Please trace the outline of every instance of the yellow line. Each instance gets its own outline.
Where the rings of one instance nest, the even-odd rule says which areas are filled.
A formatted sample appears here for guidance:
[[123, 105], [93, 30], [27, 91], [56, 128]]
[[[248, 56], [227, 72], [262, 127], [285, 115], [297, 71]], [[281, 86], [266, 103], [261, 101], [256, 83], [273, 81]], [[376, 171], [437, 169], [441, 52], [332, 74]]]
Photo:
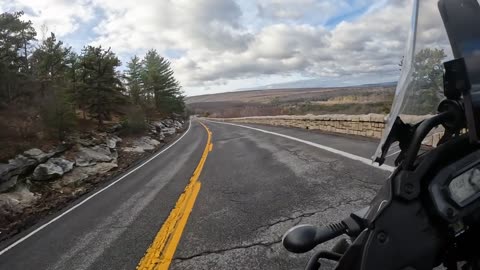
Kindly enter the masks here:
[[168, 269], [170, 265], [177, 247], [179, 243], [184, 229], [187, 223], [190, 214], [194, 206], [196, 199], [201, 187], [201, 184], [198, 179], [201, 173], [209, 152], [213, 149], [213, 145], [211, 141], [212, 134], [207, 126], [200, 122], [199, 122], [206, 130], [208, 135], [207, 142], [201, 158], [191, 178], [183, 193], [179, 197], [174, 208], [170, 213], [168, 217], [157, 234], [153, 242], [147, 250], [146, 253], [137, 266], [137, 269], [142, 270], [164, 270]]

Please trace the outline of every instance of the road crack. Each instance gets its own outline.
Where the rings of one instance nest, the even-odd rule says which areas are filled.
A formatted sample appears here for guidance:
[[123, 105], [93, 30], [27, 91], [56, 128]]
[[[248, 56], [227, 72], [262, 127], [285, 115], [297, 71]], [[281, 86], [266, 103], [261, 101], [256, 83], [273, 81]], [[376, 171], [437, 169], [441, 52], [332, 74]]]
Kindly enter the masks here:
[[330, 210], [333, 210], [338, 208], [342, 206], [349, 205], [357, 203], [365, 203], [365, 199], [350, 199], [352, 200], [347, 200], [337, 205], [332, 206], [332, 205], [316, 211], [310, 212], [305, 213], [293, 216], [283, 218], [271, 223], [264, 225], [261, 226], [255, 229], [254, 231], [264, 230], [279, 224], [295, 220], [299, 219], [298, 220], [298, 222], [294, 223], [293, 226], [295, 226], [299, 224], [302, 220], [302, 218], [310, 217], [314, 215], [326, 212]]
[[332, 162], [329, 162], [328, 165], [331, 171], [332, 171], [352, 181], [353, 182], [357, 182], [361, 183], [360, 186], [361, 187], [370, 191], [374, 194], [376, 194], [381, 185], [360, 179], [355, 177], [351, 174], [345, 171], [339, 170], [334, 167], [336, 165]]
[[[310, 163], [312, 162], [319, 163], [327, 165], [330, 170], [348, 179], [353, 181], [362, 183], [361, 187], [369, 190], [376, 194], [377, 190], [381, 185], [363, 180], [355, 177], [351, 174], [347, 172], [339, 170], [335, 168], [335, 164], [340, 160], [335, 159], [327, 161], [323, 160], [314, 160], [307, 158], [303, 152], [290, 149], [291, 148], [282, 147], [281, 149], [288, 152], [304, 162]], [[373, 188], [376, 187], [377, 189]], [[373, 186], [375, 187], [370, 187]]]
[[271, 248], [273, 245], [281, 243], [281, 239], [276, 241], [270, 242], [258, 242], [250, 244], [244, 245], [235, 246], [223, 249], [221, 249], [210, 251], [206, 251], [189, 256], [181, 257], [177, 257], [173, 260], [176, 261], [182, 262], [185, 261], [190, 260], [195, 258], [207, 256], [215, 254], [223, 254], [223, 253], [235, 250], [242, 249], [246, 249], [255, 247], [259, 246], [267, 248]]

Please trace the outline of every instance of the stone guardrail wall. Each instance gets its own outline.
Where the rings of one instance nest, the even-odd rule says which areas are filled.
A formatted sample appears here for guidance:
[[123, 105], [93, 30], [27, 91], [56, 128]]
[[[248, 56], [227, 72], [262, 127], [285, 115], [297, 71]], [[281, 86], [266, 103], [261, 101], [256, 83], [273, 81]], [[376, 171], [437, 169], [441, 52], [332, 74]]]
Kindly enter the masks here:
[[[355, 135], [380, 139], [382, 137], [382, 133], [385, 127], [386, 115], [379, 114], [357, 115], [351, 115], [333, 114], [331, 115], [316, 115], [294, 116], [272, 116], [252, 117], [230, 118], [216, 118], [215, 120], [240, 123], [261, 124], [302, 128], [312, 130], [318, 130], [343, 134]], [[438, 128], [424, 140], [423, 144], [430, 146], [436, 146], [444, 131]], [[417, 116], [408, 116], [408, 121], [417, 122], [425, 118], [425, 116], [421, 117]]]

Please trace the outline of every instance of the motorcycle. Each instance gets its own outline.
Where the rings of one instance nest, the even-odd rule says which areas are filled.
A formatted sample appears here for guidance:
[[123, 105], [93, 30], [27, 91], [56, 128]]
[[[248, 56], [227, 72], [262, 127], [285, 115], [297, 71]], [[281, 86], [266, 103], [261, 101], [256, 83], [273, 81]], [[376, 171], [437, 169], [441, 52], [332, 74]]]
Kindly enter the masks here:
[[[401, 152], [395, 161], [396, 168], [367, 208], [358, 211], [341, 221], [324, 227], [309, 225], [298, 225], [287, 231], [282, 240], [284, 247], [292, 253], [304, 253], [313, 250], [316, 246], [345, 234], [352, 240], [341, 239], [331, 250], [316, 251], [307, 264], [306, 269], [320, 269], [323, 260], [336, 261], [336, 270], [429, 270], [441, 265], [447, 269], [480, 270], [480, 252], [477, 247], [480, 237], [480, 8], [478, 0], [439, 0], [435, 9], [431, 1], [415, 0], [413, 4], [412, 21], [402, 68], [391, 111], [387, 120], [385, 130], [374, 158], [380, 165], [384, 163], [390, 146], [398, 142]], [[420, 151], [423, 141], [439, 129], [442, 135], [436, 147], [426, 151]], [[436, 18], [442, 29], [446, 42], [432, 42], [432, 31], [427, 31]], [[407, 119], [418, 119], [419, 114], [424, 120], [413, 122]], [[451, 56], [449, 61], [438, 61]], [[431, 57], [440, 55], [434, 62]]]

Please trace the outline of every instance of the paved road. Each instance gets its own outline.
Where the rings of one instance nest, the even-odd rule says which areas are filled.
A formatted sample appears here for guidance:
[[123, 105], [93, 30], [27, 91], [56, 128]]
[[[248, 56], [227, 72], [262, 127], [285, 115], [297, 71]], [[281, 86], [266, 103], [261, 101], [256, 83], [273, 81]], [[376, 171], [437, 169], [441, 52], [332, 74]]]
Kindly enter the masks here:
[[[189, 131], [172, 146], [150, 161], [93, 197], [83, 197], [71, 205], [75, 208], [51, 223], [53, 216], [8, 242], [0, 244], [0, 269], [134, 269], [142, 259], [150, 245], [156, 242], [171, 218], [172, 209], [187, 213], [188, 221], [183, 229], [180, 221], [174, 226], [181, 236], [178, 246], [174, 245], [175, 254], [169, 269], [302, 269], [309, 254], [301, 256], [287, 253], [281, 246], [280, 240], [283, 233], [292, 226], [300, 223], [323, 224], [343, 218], [352, 211], [365, 206], [390, 172], [379, 169], [337, 153], [333, 153], [298, 141], [303, 140], [327, 146], [368, 159], [376, 148], [376, 142], [363, 139], [335, 136], [294, 129], [249, 125], [264, 131], [212, 122], [204, 122], [212, 133], [213, 150], [209, 152], [206, 146], [208, 139], [206, 130], [197, 120], [193, 120]], [[186, 186], [190, 186], [195, 177], [202, 184], [196, 199], [186, 199], [185, 204], [178, 202]], [[280, 133], [297, 139], [282, 137], [267, 132]], [[193, 208], [188, 218], [189, 201]], [[175, 242], [174, 236], [164, 241]], [[199, 166], [204, 169], [197, 175]], [[328, 242], [324, 247], [332, 246]]]

